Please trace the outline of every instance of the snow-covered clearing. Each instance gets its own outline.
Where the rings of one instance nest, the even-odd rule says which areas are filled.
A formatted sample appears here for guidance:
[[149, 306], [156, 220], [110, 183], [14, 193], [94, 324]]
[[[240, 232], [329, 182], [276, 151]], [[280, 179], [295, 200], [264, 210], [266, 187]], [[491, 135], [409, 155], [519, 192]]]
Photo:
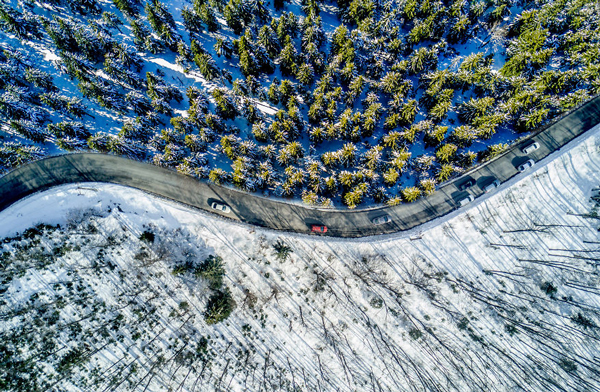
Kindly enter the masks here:
[[[600, 136], [594, 135], [519, 182], [435, 227], [379, 238], [343, 240], [280, 233], [226, 221], [118, 185], [92, 184], [65, 186], [32, 196], [0, 213], [0, 237], [13, 236], [38, 223], [61, 224], [61, 230], [48, 229], [31, 239], [6, 240], [0, 249], [11, 254], [2, 257], [1, 332], [4, 349], [21, 347], [10, 359], [37, 359], [22, 368], [35, 373], [54, 390], [305, 391], [515, 391], [600, 390], [600, 334], [599, 223], [590, 200], [600, 183]], [[175, 276], [170, 271], [185, 262], [198, 263], [210, 255], [220, 255], [225, 263], [225, 282], [238, 305], [226, 321], [209, 326], [202, 315], [210, 292], [207, 283], [189, 273]], [[273, 246], [278, 242], [291, 250], [284, 262], [276, 256]], [[147, 229], [157, 236], [153, 243], [138, 239]], [[21, 334], [13, 334], [17, 326], [28, 325]]]

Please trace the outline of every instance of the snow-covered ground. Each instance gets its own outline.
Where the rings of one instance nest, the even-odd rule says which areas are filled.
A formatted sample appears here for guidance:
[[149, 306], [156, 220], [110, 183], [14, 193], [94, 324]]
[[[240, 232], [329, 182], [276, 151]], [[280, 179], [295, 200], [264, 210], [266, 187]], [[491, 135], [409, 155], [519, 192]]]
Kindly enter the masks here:
[[[227, 221], [128, 188], [103, 184], [68, 185], [34, 195], [0, 213], [0, 237], [12, 237], [39, 223], [60, 224], [61, 230], [49, 229], [32, 240], [6, 240], [0, 250], [11, 254], [3, 257], [0, 331], [4, 347], [10, 346], [12, 331], [26, 322], [37, 335], [19, 335], [22, 348], [10, 358], [36, 358], [38, 379], [48, 378], [52, 390], [295, 391], [531, 391], [600, 391], [600, 333], [599, 220], [588, 215], [594, 210], [591, 198], [600, 184], [600, 136], [595, 133], [581, 143], [510, 187], [435, 226], [390, 236], [351, 240], [287, 234]], [[238, 306], [226, 321], [208, 326], [201, 317], [210, 291], [205, 283], [189, 274], [172, 276], [172, 268], [186, 261], [199, 262], [211, 254], [224, 258], [226, 282]], [[44, 357], [42, 328], [49, 316], [43, 310], [55, 305], [60, 316], [51, 329], [56, 346]], [[273, 246], [278, 240], [292, 250], [284, 262], [276, 257]], [[147, 229], [157, 236], [153, 244], [138, 239]], [[38, 255], [46, 249], [55, 256], [49, 261]], [[78, 347], [78, 356], [66, 356]], [[61, 363], [63, 373], [54, 373]]]

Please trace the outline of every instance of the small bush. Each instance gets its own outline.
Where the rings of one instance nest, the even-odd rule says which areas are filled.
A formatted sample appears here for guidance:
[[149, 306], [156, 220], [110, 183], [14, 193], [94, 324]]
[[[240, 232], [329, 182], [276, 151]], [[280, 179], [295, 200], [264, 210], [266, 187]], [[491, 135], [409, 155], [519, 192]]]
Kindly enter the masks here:
[[171, 273], [175, 276], [185, 274], [183, 273], [189, 272], [192, 268], [190, 264], [191, 263], [188, 263], [184, 264], [178, 265], [174, 267]]
[[273, 249], [274, 249], [274, 253], [279, 261], [281, 262], [285, 262], [287, 258], [293, 251], [289, 246], [285, 244], [282, 240], [278, 239], [276, 243], [272, 245]]
[[154, 243], [155, 238], [155, 234], [147, 230], [140, 235], [139, 239], [142, 241], [144, 241], [150, 243]]
[[464, 317], [458, 322], [458, 328], [461, 330], [466, 330], [469, 323], [469, 322], [468, 318]]
[[414, 340], [416, 340], [422, 337], [422, 333], [419, 329], [415, 328], [414, 328], [409, 331], [409, 336]]
[[383, 299], [379, 297], [375, 297], [370, 300], [370, 305], [374, 308], [379, 309], [383, 307]]
[[555, 293], [556, 295], [557, 289], [551, 282], [544, 282], [540, 287], [541, 290], [551, 297], [553, 297]]
[[561, 359], [558, 364], [565, 372], [571, 373], [576, 371], [577, 370], [577, 366], [575, 362], [567, 359]]
[[504, 326], [507, 333], [511, 336], [512, 336], [517, 333], [518, 333], [518, 329], [513, 325], [512, 324], [508, 324]]
[[590, 319], [586, 317], [581, 313], [579, 313], [575, 316], [572, 316], [571, 319], [573, 322], [585, 328], [585, 329], [590, 328], [595, 328], [596, 326], [594, 322]]
[[60, 361], [57, 366], [57, 371], [60, 373], [64, 373], [70, 370], [74, 366], [80, 363], [85, 359], [83, 355], [84, 351], [78, 348], [70, 349]]

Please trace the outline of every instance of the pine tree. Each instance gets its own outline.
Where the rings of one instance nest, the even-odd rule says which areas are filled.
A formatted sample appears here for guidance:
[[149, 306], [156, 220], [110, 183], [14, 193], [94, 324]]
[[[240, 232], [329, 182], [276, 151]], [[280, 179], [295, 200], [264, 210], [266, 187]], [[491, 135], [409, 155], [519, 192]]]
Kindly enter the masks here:
[[288, 105], [289, 101], [291, 100], [295, 93], [295, 89], [293, 84], [289, 80], [285, 79], [281, 81], [281, 83], [278, 89], [279, 93], [278, 95], [280, 100], [283, 105]]
[[139, 12], [136, 6], [136, 4], [135, 0], [112, 0], [113, 2], [116, 6], [123, 14], [129, 18], [133, 18], [137, 16]]
[[191, 35], [199, 33], [202, 31], [202, 20], [200, 16], [192, 9], [188, 6], [184, 6], [181, 12], [181, 14], [185, 28]]
[[438, 161], [442, 163], [448, 163], [452, 160], [455, 155], [457, 150], [457, 146], [453, 144], [447, 143], [448, 144], [443, 144], [437, 149], [435, 154]]
[[471, 122], [475, 117], [482, 116], [488, 114], [490, 110], [494, 107], [495, 99], [491, 97], [483, 97], [485, 98], [476, 99], [472, 98], [468, 101], [462, 104], [458, 108], [458, 114], [460, 119], [465, 122]]
[[298, 67], [296, 73], [296, 77], [301, 84], [307, 87], [313, 84], [315, 74], [313, 68], [310, 64], [304, 63]]
[[19, 166], [33, 160], [42, 158], [44, 155], [43, 151], [38, 146], [27, 146], [14, 142], [7, 142], [0, 145], [0, 173], [11, 168]]
[[218, 168], [210, 170], [209, 176], [209, 180], [214, 183], [218, 185], [228, 182], [230, 178], [229, 173], [220, 168]]
[[7, 4], [0, 4], [0, 29], [9, 33], [16, 35], [18, 39], [23, 40], [34, 38], [41, 39], [41, 34], [39, 30], [39, 26], [37, 21], [30, 12], [21, 13]]
[[433, 127], [425, 133], [424, 141], [429, 148], [429, 146], [433, 147], [438, 145], [444, 140], [446, 132], [447, 132], [449, 126], [436, 126]]
[[419, 187], [422, 191], [423, 195], [428, 196], [434, 193], [436, 188], [436, 181], [433, 179], [428, 178], [421, 180], [419, 183]]
[[209, 282], [209, 288], [216, 290], [220, 289], [223, 285], [223, 278], [225, 274], [225, 271], [222, 258], [219, 256], [210, 255], [199, 265], [194, 269], [194, 275], [202, 278]]
[[222, 89], [217, 88], [212, 91], [212, 95], [216, 102], [217, 110], [217, 114], [224, 119], [231, 119], [235, 118], [238, 114], [237, 109], [233, 101], [226, 91]]
[[215, 14], [212, 8], [207, 4], [203, 4], [199, 10], [199, 15], [201, 19], [205, 24], [207, 26], [207, 30], [212, 33], [219, 31], [220, 26], [218, 22]]
[[403, 104], [399, 113], [400, 120], [401, 124], [408, 125], [406, 124], [411, 124], [414, 120], [418, 111], [418, 105], [416, 100], [410, 100]]
[[346, 193], [343, 198], [344, 202], [348, 207], [348, 208], [352, 209], [356, 208], [360, 204], [361, 204], [365, 195], [368, 191], [369, 187], [367, 183], [361, 183], [352, 188], [352, 190]]
[[216, 291], [210, 296], [204, 312], [204, 318], [207, 324], [210, 325], [218, 323], [228, 318], [235, 306], [235, 302], [228, 287], [226, 287], [222, 290]]
[[405, 202], [410, 203], [416, 201], [421, 195], [421, 191], [419, 188], [415, 187], [407, 187], [402, 190], [402, 197]]
[[240, 35], [243, 31], [245, 27], [244, 19], [241, 8], [241, 0], [229, 0], [229, 1], [223, 12], [223, 15], [227, 24], [233, 31], [236, 35]]
[[437, 174], [437, 181], [438, 183], [442, 183], [448, 180], [454, 172], [455, 170], [453, 166], [449, 164], [442, 164]]
[[279, 54], [281, 50], [279, 40], [275, 32], [270, 25], [265, 25], [261, 27], [258, 36], [258, 44], [263, 47], [266, 51], [269, 57], [273, 59]]
[[132, 109], [137, 115], [141, 115], [149, 112], [152, 108], [151, 102], [145, 96], [141, 94], [136, 91], [131, 91], [126, 94], [125, 98], [126, 102], [130, 105]]
[[412, 74], [418, 74], [433, 68], [437, 67], [438, 57], [437, 49], [434, 47], [429, 50], [423, 47], [413, 52], [409, 59], [409, 72]]
[[448, 36], [448, 41], [453, 44], [462, 43], [466, 42], [469, 37], [470, 33], [471, 23], [470, 19], [465, 15], [460, 15], [451, 23], [451, 27]]
[[87, 142], [90, 149], [105, 153], [109, 151], [110, 147], [111, 136], [107, 134], [101, 132], [93, 135], [88, 138]]
[[279, 57], [279, 62], [282, 74], [285, 75], [290, 75], [294, 73], [296, 68], [297, 53], [291, 40], [291, 36], [287, 35], [284, 40], [285, 43]]
[[391, 167], [390, 166], [383, 174], [383, 180], [385, 184], [389, 187], [394, 186], [397, 182], [400, 176], [400, 174], [395, 168]]
[[375, 10], [375, 3], [371, 0], [352, 0], [349, 6], [348, 12], [348, 16], [355, 24], [359, 25], [363, 20], [372, 18], [374, 14]]
[[194, 56], [194, 61], [203, 77], [210, 81], [218, 77], [219, 75], [219, 69], [216, 63], [212, 57], [209, 53], [203, 52], [205, 53], [199, 53]]
[[64, 121], [59, 123], [54, 123], [48, 124], [47, 128], [49, 133], [53, 134], [56, 138], [72, 138], [80, 140], [85, 140], [89, 138], [91, 134], [84, 126], [81, 122]]
[[280, 97], [279, 88], [279, 80], [275, 77], [269, 88], [268, 93], [268, 97], [270, 102], [274, 104], [278, 104], [279, 102]]
[[41, 129], [34, 123], [30, 121], [26, 120], [9, 120], [8, 124], [11, 129], [20, 134], [26, 138], [34, 142], [41, 143], [46, 141], [48, 137], [45, 129]]

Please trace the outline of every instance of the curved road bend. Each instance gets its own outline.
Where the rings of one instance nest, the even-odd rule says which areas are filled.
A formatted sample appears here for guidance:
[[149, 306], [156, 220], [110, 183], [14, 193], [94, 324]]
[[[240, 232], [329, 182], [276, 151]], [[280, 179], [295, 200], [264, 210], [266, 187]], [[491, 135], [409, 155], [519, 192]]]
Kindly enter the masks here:
[[[163, 168], [115, 156], [91, 153], [72, 154], [52, 157], [23, 165], [0, 178], [0, 211], [27, 195], [63, 184], [85, 182], [100, 182], [113, 183], [132, 187], [214, 213], [210, 206], [211, 201], [220, 201], [229, 205], [232, 211], [225, 216], [255, 225], [281, 230], [308, 233], [312, 224], [325, 224], [329, 228], [327, 235], [342, 237], [356, 237], [395, 232], [409, 229], [449, 213], [458, 207], [458, 201], [471, 194], [475, 197], [483, 194], [482, 188], [496, 179], [503, 182], [518, 174], [516, 167], [529, 158], [520, 149], [534, 140], [540, 144], [540, 148], [530, 154], [530, 158], [538, 161], [593, 127], [600, 122], [600, 97], [596, 97], [549, 127], [516, 144], [505, 153], [493, 160], [475, 168], [461, 177], [446, 184], [432, 195], [412, 203], [391, 207], [382, 207], [351, 210], [345, 209], [320, 209], [257, 196], [194, 179]], [[376, 227], [370, 220], [386, 213], [392, 218], [391, 222]], [[459, 186], [469, 178], [476, 179], [476, 185], [466, 191], [460, 191]]]

